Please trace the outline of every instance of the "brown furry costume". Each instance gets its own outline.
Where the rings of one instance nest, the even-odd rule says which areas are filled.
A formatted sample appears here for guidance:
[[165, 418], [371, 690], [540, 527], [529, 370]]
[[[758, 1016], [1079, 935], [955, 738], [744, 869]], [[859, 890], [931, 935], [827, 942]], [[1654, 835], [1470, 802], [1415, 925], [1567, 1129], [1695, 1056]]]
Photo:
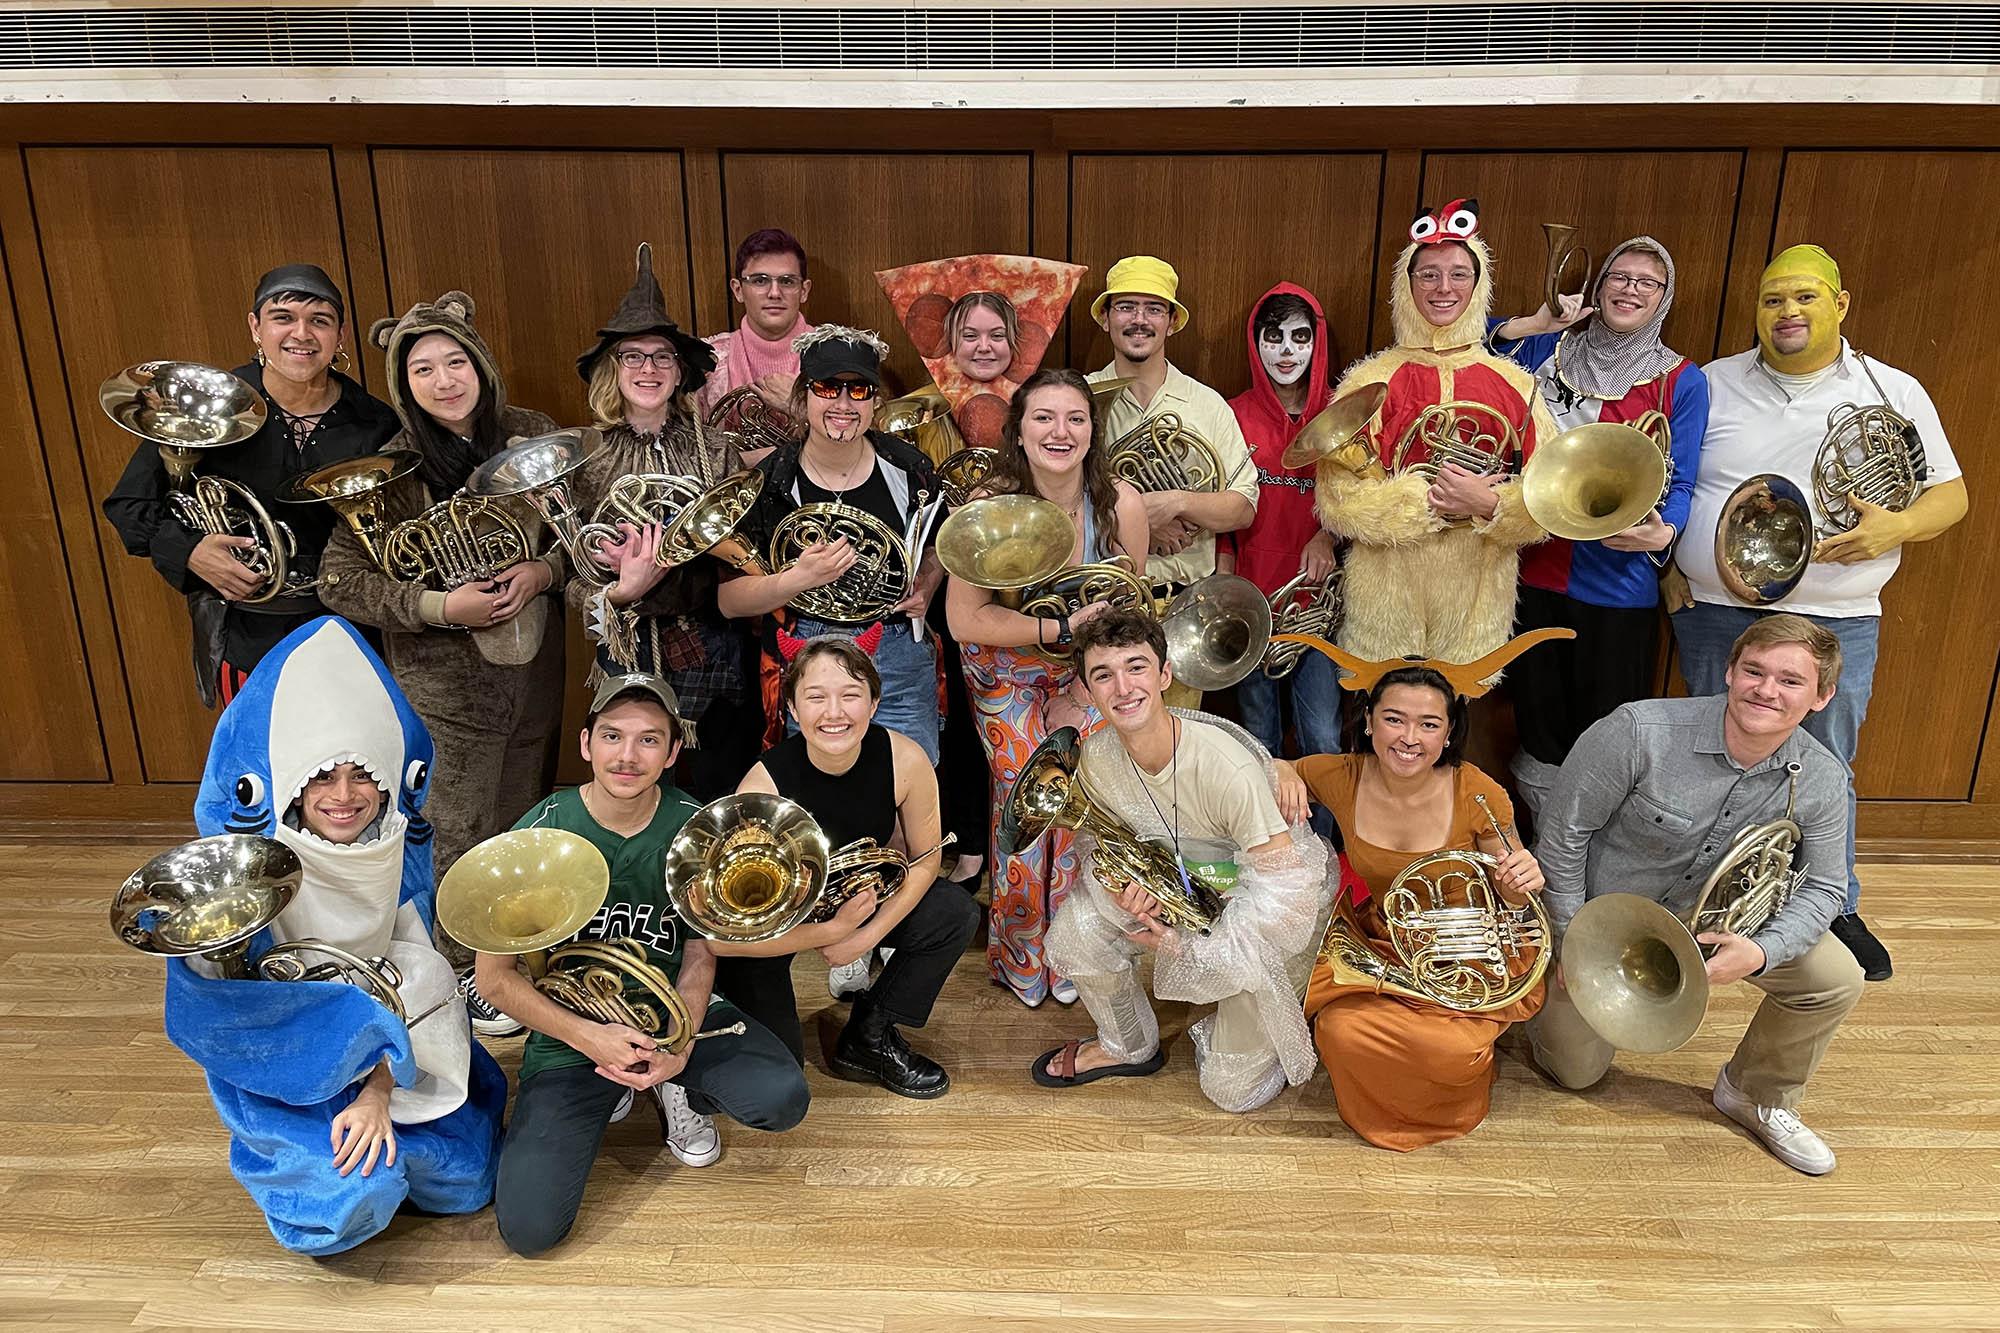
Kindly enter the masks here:
[[[1513, 622], [1520, 548], [1546, 536], [1524, 510], [1518, 478], [1497, 487], [1498, 508], [1491, 519], [1449, 527], [1426, 504], [1427, 480], [1411, 471], [1384, 480], [1361, 477], [1330, 460], [1321, 463], [1315, 491], [1324, 527], [1352, 543], [1344, 559], [1346, 612], [1336, 641], [1353, 654], [1372, 661], [1411, 655], [1472, 662], [1507, 641]], [[1494, 408], [1514, 425], [1525, 454], [1558, 431], [1528, 371], [1487, 352], [1483, 343], [1492, 288], [1492, 261], [1482, 240], [1460, 241], [1475, 255], [1479, 272], [1467, 310], [1450, 325], [1437, 329], [1424, 319], [1410, 290], [1409, 268], [1419, 246], [1413, 243], [1398, 256], [1391, 305], [1396, 344], [1351, 366], [1337, 387], [1336, 397], [1373, 383], [1387, 383], [1390, 395], [1370, 428], [1369, 441], [1386, 469], [1399, 437], [1426, 404], [1471, 399]]]
[[[554, 576], [549, 590], [503, 625], [471, 631], [443, 627], [443, 592], [383, 572], [369, 560], [350, 528], [337, 526], [322, 561], [321, 600], [338, 615], [382, 629], [385, 661], [432, 734], [436, 749], [434, 782], [426, 814], [436, 829], [435, 866], [440, 877], [467, 848], [509, 827], [552, 783], [563, 693], [564, 631], [560, 595], [567, 569], [558, 547], [543, 556]], [[388, 396], [406, 427], [387, 447], [421, 448], [421, 436], [408, 425], [420, 408], [408, 398], [402, 362], [410, 345], [429, 332], [444, 332], [466, 348], [499, 412], [501, 438], [506, 441], [553, 432], [556, 423], [544, 414], [505, 404], [504, 386], [489, 351], [472, 325], [473, 301], [462, 292], [447, 292], [432, 303], [418, 303], [398, 321], [379, 320], [370, 338], [386, 349]], [[384, 501], [390, 524], [413, 516], [436, 500], [418, 476], [393, 485]], [[547, 529], [523, 504], [515, 512], [533, 542], [544, 539]]]

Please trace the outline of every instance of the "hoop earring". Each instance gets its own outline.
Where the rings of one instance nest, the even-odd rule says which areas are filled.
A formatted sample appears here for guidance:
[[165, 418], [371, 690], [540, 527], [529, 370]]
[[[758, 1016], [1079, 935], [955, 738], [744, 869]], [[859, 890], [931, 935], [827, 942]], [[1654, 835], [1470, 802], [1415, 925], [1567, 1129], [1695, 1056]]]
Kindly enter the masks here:
[[260, 345], [256, 345], [256, 349], [254, 360], [259, 367], [265, 367], [267, 364], [267, 359]]
[[345, 373], [351, 368], [352, 361], [343, 344], [337, 344], [336, 351], [330, 363], [333, 370]]

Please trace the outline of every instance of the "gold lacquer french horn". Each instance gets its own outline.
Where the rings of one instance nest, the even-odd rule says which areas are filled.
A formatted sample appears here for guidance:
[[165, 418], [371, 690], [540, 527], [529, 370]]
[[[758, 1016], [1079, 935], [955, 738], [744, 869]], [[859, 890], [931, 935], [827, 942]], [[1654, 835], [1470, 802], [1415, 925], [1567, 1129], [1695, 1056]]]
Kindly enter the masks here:
[[1267, 644], [1261, 662], [1265, 677], [1275, 680], [1289, 676], [1298, 666], [1307, 645], [1297, 642], [1276, 642], [1278, 635], [1308, 635], [1324, 638], [1330, 637], [1343, 606], [1343, 579], [1337, 566], [1325, 579], [1313, 582], [1302, 572], [1276, 590], [1269, 599], [1272, 616], [1272, 641]]
[[1640, 426], [1599, 421], [1568, 429], [1537, 448], [1521, 470], [1522, 503], [1538, 525], [1553, 535], [1575, 541], [1597, 540], [1625, 531], [1648, 516], [1660, 502], [1668, 484], [1670, 458]]
[[489, 580], [533, 554], [528, 532], [502, 502], [460, 492], [433, 505], [421, 513], [391, 526], [380, 542], [380, 562], [384, 571], [398, 578], [423, 582], [439, 591], [449, 591], [476, 582]]
[[793, 566], [811, 546], [845, 539], [858, 555], [855, 563], [834, 582], [800, 592], [789, 604], [799, 614], [822, 620], [861, 622], [881, 619], [914, 592], [924, 549], [932, 526], [947, 505], [943, 492], [934, 499], [920, 488], [903, 532], [897, 533], [869, 512], [837, 501], [805, 504], [785, 516], [772, 532], [768, 564], [779, 572]]
[[671, 1054], [680, 1054], [695, 1040], [744, 1033], [744, 1023], [695, 1033], [686, 1004], [668, 976], [652, 962], [643, 941], [621, 935], [593, 941], [573, 938], [601, 909], [609, 889], [609, 868], [602, 854], [583, 837], [559, 829], [531, 828], [503, 833], [471, 848], [450, 869], [437, 889], [437, 918], [440, 928], [467, 947], [481, 953], [521, 956], [535, 987], [561, 1006], [601, 1023], [625, 1025], [656, 1039]]
[[389, 486], [418, 469], [422, 456], [412, 449], [393, 449], [341, 460], [287, 479], [277, 498], [287, 504], [327, 503], [352, 531], [368, 560], [378, 568], [385, 568], [381, 545], [390, 526], [385, 503]]
[[827, 885], [831, 853], [823, 830], [799, 804], [769, 793], [739, 793], [711, 802], [690, 816], [670, 846], [665, 862], [665, 886], [676, 910], [688, 924], [708, 938], [734, 943], [752, 943], [776, 938], [809, 919]]
[[1225, 474], [1216, 448], [1174, 412], [1163, 412], [1147, 417], [1109, 446], [1106, 463], [1113, 476], [1129, 482], [1143, 492], [1185, 491], [1216, 494], [1230, 484], [1234, 476]]
[[724, 393], [710, 409], [704, 421], [706, 429], [722, 431], [735, 437], [739, 453], [775, 449], [798, 441], [804, 437], [804, 430], [790, 414], [772, 406], [750, 385]]

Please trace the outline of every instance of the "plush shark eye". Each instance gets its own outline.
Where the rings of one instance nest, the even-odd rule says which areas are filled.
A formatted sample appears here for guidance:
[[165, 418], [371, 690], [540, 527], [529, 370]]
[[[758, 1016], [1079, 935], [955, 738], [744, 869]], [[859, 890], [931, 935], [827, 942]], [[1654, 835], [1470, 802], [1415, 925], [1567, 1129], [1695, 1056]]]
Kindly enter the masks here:
[[235, 789], [235, 795], [239, 805], [245, 808], [254, 808], [262, 804], [265, 789], [262, 779], [255, 774], [247, 773], [239, 777]]
[[428, 766], [423, 760], [412, 760], [407, 767], [405, 778], [406, 790], [414, 792], [423, 788], [428, 776]]

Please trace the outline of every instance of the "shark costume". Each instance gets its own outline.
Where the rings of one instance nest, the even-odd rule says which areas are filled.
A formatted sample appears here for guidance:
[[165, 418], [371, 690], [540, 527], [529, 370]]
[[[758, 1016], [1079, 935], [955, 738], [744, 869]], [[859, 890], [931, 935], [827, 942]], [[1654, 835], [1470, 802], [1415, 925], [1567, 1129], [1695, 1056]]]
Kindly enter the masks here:
[[[428, 732], [383, 665], [349, 623], [325, 616], [297, 629], [268, 653], [219, 719], [194, 813], [201, 834], [250, 833], [276, 838], [298, 854], [305, 870], [298, 896], [252, 946], [253, 958], [274, 943], [313, 936], [364, 957], [385, 956], [402, 971], [401, 1000], [412, 1018], [448, 1000], [410, 1029], [362, 988], [344, 983], [225, 980], [203, 975], [201, 960], [169, 959], [165, 1005], [166, 1035], [204, 1069], [218, 1114], [232, 1135], [231, 1167], [285, 1248], [318, 1256], [347, 1250], [382, 1230], [405, 1200], [430, 1213], [466, 1213], [483, 1208], [492, 1197], [507, 1082], [492, 1058], [472, 1040], [452, 969], [431, 943], [433, 919], [432, 829], [421, 814], [431, 777], [432, 744]], [[287, 825], [284, 815], [316, 773], [349, 761], [366, 770], [387, 797], [374, 829], [343, 847]], [[386, 1059], [395, 1080], [388, 1104], [396, 1138], [396, 1161], [340, 1177], [330, 1147], [331, 1123], [354, 1099], [363, 1079]]]

